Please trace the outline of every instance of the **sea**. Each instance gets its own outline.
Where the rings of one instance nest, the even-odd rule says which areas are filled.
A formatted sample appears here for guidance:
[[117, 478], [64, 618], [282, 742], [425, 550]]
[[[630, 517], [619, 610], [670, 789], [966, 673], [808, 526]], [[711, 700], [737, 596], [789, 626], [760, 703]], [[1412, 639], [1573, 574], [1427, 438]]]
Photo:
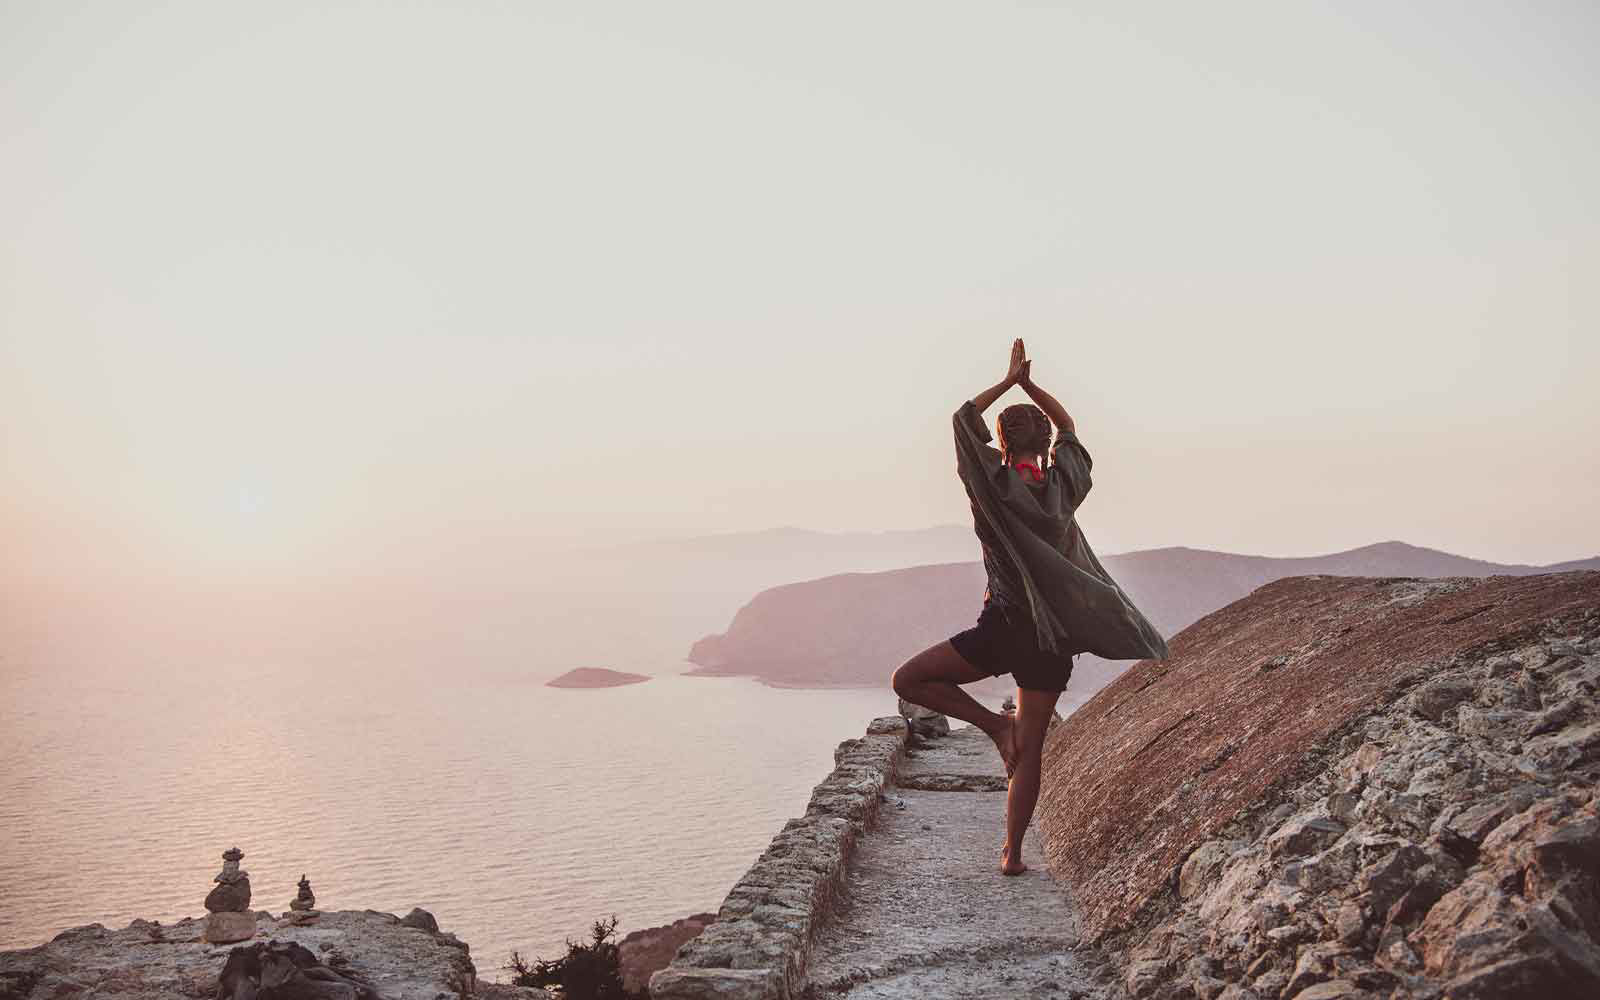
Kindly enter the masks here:
[[617, 935], [713, 910], [788, 818], [803, 814], [811, 788], [831, 770], [833, 748], [897, 706], [890, 689], [779, 690], [745, 678], [684, 676], [689, 663], [665, 662], [643, 683], [599, 689], [557, 689], [543, 683], [557, 671], [451, 664], [399, 668], [372, 661], [344, 664], [209, 659], [133, 671], [115, 665], [36, 669], [13, 660], [0, 680], [0, 949], [36, 946], [65, 928], [95, 922], [118, 929], [131, 920], [199, 917], [226, 848], [238, 846], [252, 884], [252, 909], [286, 910], [304, 873], [321, 909], [427, 910], [469, 945], [481, 979], [506, 981], [509, 956], [554, 958], [570, 940], [586, 940], [595, 921], [617, 917]]

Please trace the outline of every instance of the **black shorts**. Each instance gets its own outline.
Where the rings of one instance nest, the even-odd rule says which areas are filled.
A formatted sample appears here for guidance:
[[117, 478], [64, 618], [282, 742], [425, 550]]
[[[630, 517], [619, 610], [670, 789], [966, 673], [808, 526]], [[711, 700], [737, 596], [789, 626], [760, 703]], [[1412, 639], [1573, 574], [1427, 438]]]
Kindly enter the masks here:
[[951, 636], [949, 640], [960, 655], [976, 668], [993, 677], [1010, 672], [1019, 688], [1057, 692], [1065, 690], [1073, 668], [1072, 656], [1045, 652], [1038, 647], [1034, 624], [1025, 613], [986, 601], [975, 626]]

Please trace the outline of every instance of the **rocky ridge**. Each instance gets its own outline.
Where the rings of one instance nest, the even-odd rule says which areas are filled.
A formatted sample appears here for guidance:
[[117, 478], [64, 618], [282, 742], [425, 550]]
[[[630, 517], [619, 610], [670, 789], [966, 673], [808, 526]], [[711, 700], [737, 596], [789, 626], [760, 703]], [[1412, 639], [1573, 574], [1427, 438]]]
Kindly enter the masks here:
[[1310, 577], [1278, 581], [1204, 619], [1176, 638], [1171, 661], [1142, 661], [1050, 734], [1041, 807], [1051, 865], [1084, 898], [1085, 932], [1120, 958], [1126, 989], [1135, 997], [1241, 1000], [1363, 1000], [1368, 997], [1541, 998], [1600, 996], [1600, 708], [1600, 573], [1568, 573], [1522, 578], [1417, 580]]
[[467, 945], [452, 934], [439, 931], [431, 916], [418, 908], [405, 918], [374, 910], [323, 911], [315, 923], [299, 925], [287, 914], [280, 918], [265, 910], [243, 914], [255, 920], [254, 936], [241, 944], [212, 945], [203, 940], [207, 920], [190, 918], [168, 925], [140, 919], [117, 931], [95, 923], [64, 930], [47, 943], [31, 948], [0, 953], [0, 1000], [33, 1000], [114, 995], [122, 1000], [209, 999], [218, 996], [219, 981], [231, 955], [265, 946], [287, 951], [291, 944], [305, 950], [328, 970], [312, 979], [327, 985], [326, 996], [357, 998], [362, 988], [389, 1000], [452, 1000], [464, 996], [533, 1000], [545, 992], [478, 983]]

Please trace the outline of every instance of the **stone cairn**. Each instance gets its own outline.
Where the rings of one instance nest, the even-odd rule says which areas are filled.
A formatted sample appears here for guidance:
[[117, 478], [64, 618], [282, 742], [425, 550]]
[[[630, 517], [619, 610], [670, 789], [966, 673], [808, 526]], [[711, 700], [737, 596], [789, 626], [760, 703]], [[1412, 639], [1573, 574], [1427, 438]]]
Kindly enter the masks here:
[[[1002, 702], [1001, 711], [1004, 714], [1014, 714], [1017, 710], [1017, 706], [1015, 698], [1011, 695], [1007, 695]], [[1049, 725], [1053, 725], [1058, 722], [1062, 721], [1063, 717], [1058, 710], [1053, 710], [1052, 715], [1052, 719]]]
[[901, 697], [898, 703], [898, 711], [901, 717], [905, 719], [911, 732], [919, 737], [935, 737], [948, 735], [950, 731], [949, 721], [943, 714], [907, 701]]
[[235, 845], [223, 853], [223, 870], [214, 878], [215, 886], [207, 896], [204, 904], [209, 913], [203, 939], [211, 943], [228, 943], [247, 940], [255, 936], [256, 929], [254, 913], [248, 910], [251, 895], [248, 874], [238, 866], [244, 854]]
[[314, 922], [321, 913], [315, 909], [315, 898], [310, 884], [304, 872], [298, 884], [298, 891], [296, 897], [289, 903], [290, 911], [288, 915], [292, 923], [298, 925]]

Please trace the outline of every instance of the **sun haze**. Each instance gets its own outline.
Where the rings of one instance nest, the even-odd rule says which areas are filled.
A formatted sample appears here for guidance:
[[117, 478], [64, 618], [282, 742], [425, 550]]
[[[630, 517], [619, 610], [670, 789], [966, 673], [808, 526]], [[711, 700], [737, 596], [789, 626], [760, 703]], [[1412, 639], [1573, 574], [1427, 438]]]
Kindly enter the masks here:
[[1012, 338], [1026, 338], [1037, 379], [1068, 406], [1095, 461], [1096, 493], [1082, 514], [1103, 551], [1178, 544], [1269, 554], [1310, 554], [1392, 538], [1500, 561], [1552, 562], [1598, 551], [1600, 246], [1597, 16], [1591, 4], [1124, 5], [1102, 14], [990, 4], [336, 5], [9, 3], [0, 12], [0, 527], [6, 603], [42, 617], [98, 600], [137, 617], [136, 595], [254, 593], [253, 615], [279, 594], [347, 579], [478, 572], [496, 553], [793, 525], [830, 530], [912, 529], [971, 517], [954, 473], [949, 414], [1002, 374]]

